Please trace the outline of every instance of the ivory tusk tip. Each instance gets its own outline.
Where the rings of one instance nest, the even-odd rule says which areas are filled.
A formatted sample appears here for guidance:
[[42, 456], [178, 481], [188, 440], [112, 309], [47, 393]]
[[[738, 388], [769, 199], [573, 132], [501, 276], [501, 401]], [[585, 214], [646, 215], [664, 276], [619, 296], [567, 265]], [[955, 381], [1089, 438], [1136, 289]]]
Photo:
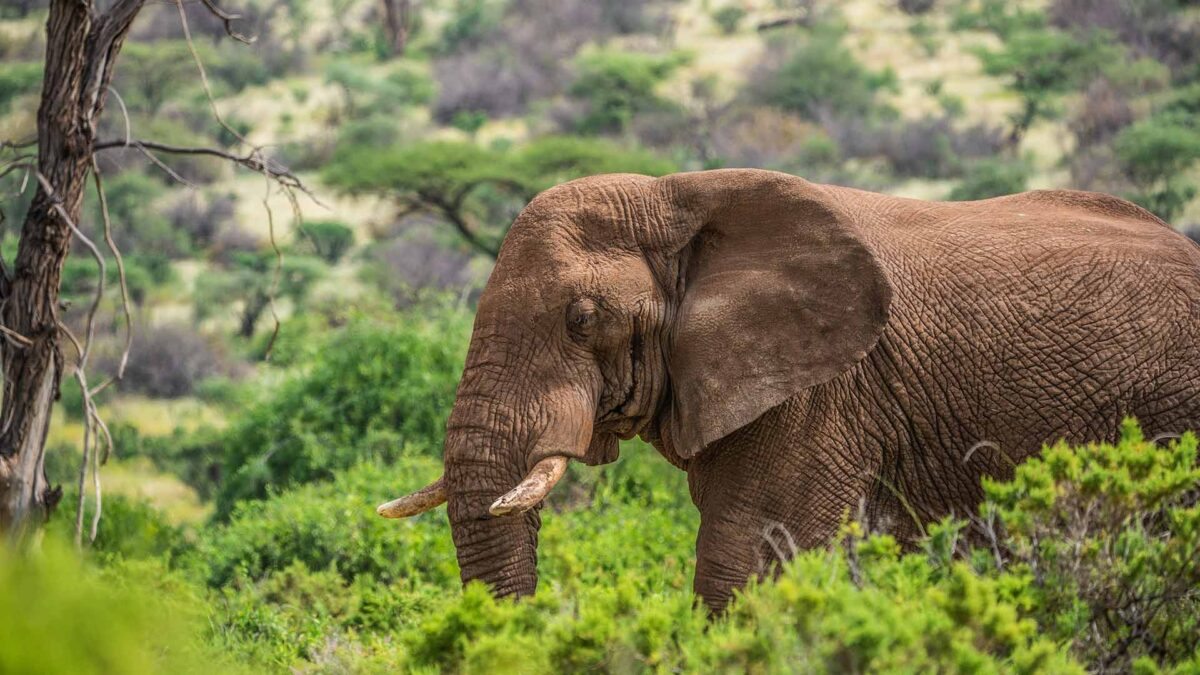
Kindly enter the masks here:
[[385, 518], [405, 518], [421, 514], [446, 502], [446, 493], [442, 478], [426, 487], [412, 494], [380, 505], [376, 510], [377, 514]]
[[489, 508], [489, 513], [494, 516], [505, 516], [518, 511], [514, 505], [505, 503], [505, 499], [502, 497], [492, 504]]
[[537, 463], [521, 483], [495, 501], [489, 508], [489, 513], [494, 516], [503, 516], [527, 511], [540, 504], [564, 474], [569, 460], [564, 455], [546, 457]]

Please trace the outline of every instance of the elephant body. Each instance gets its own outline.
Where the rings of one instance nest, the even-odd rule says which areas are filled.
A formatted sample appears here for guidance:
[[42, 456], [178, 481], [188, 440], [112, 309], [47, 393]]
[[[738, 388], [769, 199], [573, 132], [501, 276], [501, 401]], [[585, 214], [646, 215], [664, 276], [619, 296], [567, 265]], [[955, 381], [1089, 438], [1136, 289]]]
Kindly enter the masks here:
[[695, 589], [714, 609], [723, 606], [732, 591], [777, 558], [783, 535], [773, 524], [785, 527], [800, 550], [827, 544], [848, 513], [912, 543], [922, 525], [947, 515], [970, 516], [982, 496], [981, 477], [1011, 475], [1012, 466], [1060, 438], [1075, 442], [1113, 438], [1124, 416], [1136, 416], [1149, 436], [1200, 429], [1200, 251], [1151, 215], [1126, 202], [1104, 195], [1064, 191], [1041, 191], [970, 203], [928, 203], [821, 185], [817, 187], [860, 223], [863, 235], [893, 282], [890, 317], [876, 347], [854, 368], [832, 380], [799, 393], [711, 447], [687, 465], [692, 496], [702, 515]]
[[574, 181], [540, 194], [514, 222], [482, 297], [465, 371], [448, 425], [445, 478], [419, 493], [380, 508], [389, 515], [410, 515], [446, 499], [464, 582], [481, 578], [500, 594], [530, 594], [536, 585], [537, 507], [570, 459], [599, 465], [616, 459], [618, 439], [639, 435], [688, 475], [691, 496], [701, 514], [694, 589], [714, 611], [723, 608], [736, 588], [795, 550], [826, 546], [848, 514], [912, 543], [922, 524], [949, 514], [971, 515], [982, 497], [981, 477], [1005, 475], [1048, 442], [1112, 438], [1124, 416], [1136, 416], [1150, 435], [1200, 428], [1200, 248], [1139, 207], [1104, 194], [1040, 191], [976, 202], [930, 203], [823, 185], [764, 170], [720, 170], [663, 177], [612, 175]]

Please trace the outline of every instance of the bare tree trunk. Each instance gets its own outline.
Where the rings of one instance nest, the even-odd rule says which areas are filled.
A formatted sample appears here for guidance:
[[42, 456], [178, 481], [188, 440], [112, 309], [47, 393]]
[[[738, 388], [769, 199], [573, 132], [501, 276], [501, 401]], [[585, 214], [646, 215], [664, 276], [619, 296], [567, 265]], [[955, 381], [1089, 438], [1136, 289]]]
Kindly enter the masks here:
[[78, 221], [90, 167], [98, 117], [102, 111], [115, 61], [132, 22], [145, 0], [118, 0], [107, 12], [97, 17], [92, 0], [52, 0], [48, 22], [44, 80], [38, 120], [38, 187], [25, 218], [12, 277], [0, 283], [0, 315], [5, 326], [29, 341], [6, 340], [0, 347], [4, 384], [0, 421], [0, 528], [17, 540], [37, 531], [61, 498], [61, 487], [49, 487], [44, 470], [44, 448], [53, 400], [57, 399], [63, 367], [59, 330], [59, 283], [73, 233], [70, 225]]
[[408, 37], [410, 21], [410, 0], [382, 0], [385, 14], [385, 27], [392, 56], [402, 56], [406, 48]]

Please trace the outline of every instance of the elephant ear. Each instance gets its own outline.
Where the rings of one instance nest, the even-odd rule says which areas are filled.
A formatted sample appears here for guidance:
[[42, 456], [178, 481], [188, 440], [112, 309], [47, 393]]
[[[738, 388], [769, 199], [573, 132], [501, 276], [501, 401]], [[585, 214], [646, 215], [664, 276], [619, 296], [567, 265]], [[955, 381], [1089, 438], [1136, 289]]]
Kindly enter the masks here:
[[785, 174], [752, 170], [723, 170], [674, 175], [662, 180], [679, 219], [669, 240], [674, 238], [677, 311], [667, 357], [671, 386], [671, 400], [663, 427], [674, 450], [687, 460], [713, 442], [750, 423], [805, 388], [824, 383], [849, 370], [873, 349], [888, 319], [892, 288], [873, 252], [863, 242], [856, 227], [818, 186]]

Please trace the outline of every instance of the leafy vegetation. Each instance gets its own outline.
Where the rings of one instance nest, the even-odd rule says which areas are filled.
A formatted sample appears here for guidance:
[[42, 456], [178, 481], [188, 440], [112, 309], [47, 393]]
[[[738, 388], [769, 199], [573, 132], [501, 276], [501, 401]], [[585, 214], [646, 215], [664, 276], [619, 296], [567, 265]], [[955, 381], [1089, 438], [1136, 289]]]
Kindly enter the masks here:
[[229, 515], [239, 500], [267, 497], [268, 490], [331, 478], [337, 470], [370, 459], [389, 463], [411, 452], [435, 456], [439, 451], [446, 418], [465, 354], [467, 317], [461, 312], [448, 311], [430, 316], [411, 314], [395, 317], [399, 328], [368, 317], [353, 318], [348, 326], [329, 335], [307, 368], [282, 383], [274, 392], [246, 411], [218, 442], [223, 449], [222, 484], [216, 501], [218, 515]]
[[[220, 5], [244, 15], [234, 26], [258, 37], [251, 46], [233, 44], [203, 3], [148, 3], [126, 43], [99, 127], [97, 157], [121, 268], [108, 248], [100, 203], [90, 185], [78, 227], [102, 252], [104, 276], [86, 244], [75, 245], [62, 273], [62, 323], [78, 337], [94, 331], [90, 385], [124, 371], [97, 399], [116, 444], [103, 477], [103, 519], [87, 544], [94, 499], [87, 490], [84, 552], [71, 551], [84, 396], [68, 377], [49, 428], [48, 473], [66, 492], [37, 557], [0, 549], [0, 616], [21, 616], [0, 632], [0, 672], [786, 672], [1199, 672], [1200, 555], [1195, 438], [1145, 440], [1129, 425], [1116, 444], [1051, 447], [1005, 480], [989, 481], [981, 512], [929, 525], [921, 547], [910, 551], [848, 515], [832, 549], [804, 552], [740, 595], [726, 617], [707, 618], [690, 595], [697, 519], [684, 475], [639, 441], [623, 443], [621, 460], [600, 468], [573, 466], [542, 512], [539, 596], [517, 603], [493, 600], [480, 586], [462, 590], [444, 509], [404, 522], [379, 520], [373, 507], [438, 475], [444, 427], [462, 365], [476, 299], [508, 226], [530, 198], [557, 183], [602, 172], [664, 173], [720, 167], [761, 166], [824, 181], [927, 198], [980, 199], [1036, 187], [1075, 187], [1124, 195], [1184, 229], [1200, 227], [1200, 17], [1188, 2], [901, 0], [843, 6], [824, 0], [436, 0], [408, 3], [407, 46], [397, 54], [379, 0], [248, 0]], [[0, 142], [0, 168], [39, 150], [24, 143], [36, 126], [47, 2], [20, 0], [0, 9]], [[292, 203], [257, 175], [209, 155], [151, 151], [125, 139], [249, 154], [253, 149], [296, 172], [321, 200]], [[18, 167], [0, 176], [0, 252], [9, 271], [35, 180]], [[182, 10], [224, 123], [216, 123], [179, 18]], [[134, 307], [132, 348], [126, 362], [121, 270]]]

